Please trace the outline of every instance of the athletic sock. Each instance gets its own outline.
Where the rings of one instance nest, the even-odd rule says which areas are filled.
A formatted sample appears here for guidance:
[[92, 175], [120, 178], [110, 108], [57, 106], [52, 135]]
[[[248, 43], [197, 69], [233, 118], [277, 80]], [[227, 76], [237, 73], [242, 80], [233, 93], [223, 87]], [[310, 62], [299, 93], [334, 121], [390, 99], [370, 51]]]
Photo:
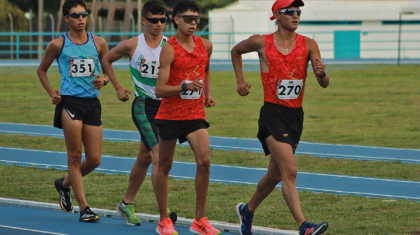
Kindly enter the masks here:
[[122, 206], [125, 207], [128, 205], [133, 205], [133, 203], [126, 203], [123, 199], [122, 201]]

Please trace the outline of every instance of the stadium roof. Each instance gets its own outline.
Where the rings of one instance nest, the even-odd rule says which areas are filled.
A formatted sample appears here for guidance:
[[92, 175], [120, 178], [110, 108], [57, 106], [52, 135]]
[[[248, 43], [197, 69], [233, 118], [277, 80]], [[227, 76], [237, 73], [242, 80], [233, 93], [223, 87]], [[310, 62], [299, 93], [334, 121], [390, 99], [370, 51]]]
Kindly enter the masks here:
[[405, 6], [401, 8], [401, 13], [406, 14], [419, 14], [420, 12], [420, 1], [415, 1], [417, 2], [414, 2], [409, 5]]
[[[364, 21], [387, 20], [398, 20], [400, 11], [402, 8], [411, 4], [416, 4], [419, 13], [420, 13], [420, 1], [416, 0], [402, 0], [398, 1], [384, 0], [334, 0], [304, 0], [305, 5], [302, 9], [302, 13], [301, 20], [310, 21], [316, 21], [343, 20], [347, 21], [351, 20]], [[229, 5], [224, 8], [212, 10], [215, 12], [226, 11], [252, 11], [252, 9], [258, 11], [264, 10], [271, 12], [271, 7], [275, 0], [240, 0], [237, 2]]]

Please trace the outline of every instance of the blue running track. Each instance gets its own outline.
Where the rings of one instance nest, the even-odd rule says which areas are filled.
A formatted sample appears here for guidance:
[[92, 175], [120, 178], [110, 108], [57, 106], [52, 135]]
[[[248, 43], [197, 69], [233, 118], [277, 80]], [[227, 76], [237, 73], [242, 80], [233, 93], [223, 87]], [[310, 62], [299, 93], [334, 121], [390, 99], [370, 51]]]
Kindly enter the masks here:
[[[341, 158], [376, 161], [400, 161], [404, 163], [415, 163], [420, 164], [420, 149], [408, 149], [388, 148], [361, 146], [325, 144], [306, 142], [300, 142], [296, 154], [305, 154], [318, 157], [337, 158]], [[32, 125], [8, 123], [0, 123], [0, 133], [17, 134], [39, 136], [44, 136], [64, 138], [62, 130], [50, 126], [38, 125]], [[248, 151], [263, 152], [260, 142], [256, 139], [233, 138], [225, 137], [212, 137], [210, 139], [210, 147], [214, 149], [227, 150], [235, 150]], [[115, 141], [133, 141], [138, 142], [140, 139], [140, 134], [136, 131], [103, 130], [103, 136], [104, 140]], [[188, 146], [188, 143], [183, 144]]]
[[[38, 235], [53, 234], [57, 235], [76, 234], [99, 234], [104, 235], [127, 234], [144, 234], [148, 235], [157, 234], [155, 231], [158, 223], [150, 223], [142, 222], [142, 226], [127, 226], [122, 218], [121, 219], [102, 217], [100, 221], [95, 223], [83, 223], [78, 221], [79, 217], [79, 214], [69, 213], [47, 210], [4, 205], [0, 205], [0, 234], [9, 235]], [[191, 234], [188, 227], [175, 226], [175, 228], [179, 234]], [[234, 233], [222, 232], [227, 235]]]
[[[297, 187], [300, 191], [305, 190], [315, 192], [322, 192], [355, 195], [362, 195], [370, 197], [381, 197], [405, 199], [420, 200], [420, 182], [375, 178], [339, 175], [302, 172], [298, 172], [297, 183]], [[67, 153], [63, 152], [36, 150], [12, 148], [0, 147], [0, 163], [7, 164], [14, 164], [26, 166], [35, 166], [41, 168], [55, 168], [63, 170], [67, 170]], [[237, 184], [245, 184], [256, 185], [263, 175], [266, 173], [267, 169], [263, 168], [254, 168], [211, 164], [210, 182]], [[120, 173], [129, 174], [136, 158], [108, 156], [103, 156], [101, 164], [96, 170], [107, 173]], [[170, 175], [176, 179], [194, 179], [196, 172], [196, 164], [192, 162], [183, 162], [175, 161], [172, 168]], [[281, 188], [281, 183], [276, 187]], [[148, 176], [151, 173], [149, 168]]]

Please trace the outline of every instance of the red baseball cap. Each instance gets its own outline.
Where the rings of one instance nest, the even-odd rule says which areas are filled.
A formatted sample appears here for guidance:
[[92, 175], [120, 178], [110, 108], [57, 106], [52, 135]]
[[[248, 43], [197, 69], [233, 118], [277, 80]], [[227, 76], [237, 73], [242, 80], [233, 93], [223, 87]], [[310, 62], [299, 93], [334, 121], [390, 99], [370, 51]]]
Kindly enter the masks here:
[[[274, 16], [274, 13], [279, 9], [285, 8], [291, 5], [296, 2], [297, 4], [297, 6], [304, 6], [304, 4], [303, 0], [276, 0], [273, 5], [272, 8], [272, 12]], [[272, 20], [276, 18], [273, 16], [269, 18]]]

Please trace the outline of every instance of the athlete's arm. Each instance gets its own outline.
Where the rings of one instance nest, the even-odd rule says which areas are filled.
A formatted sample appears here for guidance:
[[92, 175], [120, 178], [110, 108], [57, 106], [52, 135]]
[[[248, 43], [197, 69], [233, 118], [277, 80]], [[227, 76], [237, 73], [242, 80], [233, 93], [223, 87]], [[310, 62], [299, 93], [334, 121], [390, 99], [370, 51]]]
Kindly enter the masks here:
[[93, 38], [97, 47], [99, 54], [99, 60], [101, 64], [102, 70], [104, 73], [104, 75], [102, 79], [99, 74], [95, 74], [96, 78], [96, 79], [93, 80], [94, 86], [95, 88], [99, 90], [103, 87], [105, 82], [104, 80], [109, 81], [108, 77], [105, 72], [104, 67], [101, 61], [104, 56], [108, 53], [108, 48], [105, 39], [102, 38], [97, 36], [93, 36]]
[[250, 83], [246, 82], [243, 76], [242, 63], [242, 55], [247, 53], [256, 51], [259, 52], [264, 49], [265, 37], [262, 35], [253, 35], [247, 39], [242, 41], [232, 48], [231, 53], [231, 58], [237, 81], [237, 91], [241, 96], [245, 96], [249, 94], [249, 91], [251, 87]]
[[205, 82], [205, 88], [204, 92], [205, 96], [205, 101], [204, 106], [207, 107], [211, 107], [215, 105], [215, 100], [211, 97], [211, 93], [210, 84], [211, 84], [210, 79], [210, 58], [212, 53], [213, 47], [212, 43], [209, 40], [203, 39], [202, 40], [206, 48], [208, 56], [208, 60], [205, 71], [206, 75]]
[[53, 104], [59, 104], [61, 101], [60, 91], [58, 90], [54, 90], [51, 85], [48, 78], [47, 72], [49, 68], [55, 59], [58, 59], [61, 52], [62, 47], [63, 43], [63, 38], [59, 38], [59, 39], [52, 40], [48, 45], [46, 49], [45, 54], [42, 60], [40, 65], [37, 70], [37, 73], [41, 83], [51, 98]]
[[[308, 60], [310, 60], [313, 68], [314, 73], [320, 86], [324, 88], [328, 87], [329, 83], [329, 76], [330, 75], [326, 74], [324, 61], [322, 62], [320, 53], [319, 48], [315, 40], [305, 37], [306, 43], [308, 50]], [[321, 78], [320, 76], [324, 76], [325, 73], [325, 77]]]
[[[167, 85], [169, 78], [171, 65], [174, 61], [175, 55], [174, 49], [170, 43], [165, 43], [161, 50], [160, 59], [160, 68], [155, 91], [156, 97], [160, 98], [173, 96], [178, 94], [183, 91], [180, 85], [175, 86], [171, 86]], [[187, 90], [197, 91], [203, 89], [202, 79], [197, 79], [191, 83], [187, 83]]]
[[116, 77], [115, 72], [113, 68], [112, 63], [118, 60], [127, 54], [131, 58], [137, 45], [137, 37], [124, 41], [120, 43], [115, 47], [108, 52], [101, 61], [103, 67], [106, 74], [107, 74], [113, 85], [115, 90], [116, 90], [118, 99], [124, 102], [128, 101], [129, 97], [126, 93], [133, 95], [133, 93], [127, 89], [122, 87], [119, 83]]

